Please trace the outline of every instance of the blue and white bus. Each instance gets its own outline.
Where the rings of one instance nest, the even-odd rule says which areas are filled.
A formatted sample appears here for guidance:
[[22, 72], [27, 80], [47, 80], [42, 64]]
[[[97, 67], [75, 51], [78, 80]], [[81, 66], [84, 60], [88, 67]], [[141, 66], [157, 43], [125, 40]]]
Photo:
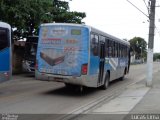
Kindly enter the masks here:
[[11, 77], [12, 71], [11, 56], [11, 28], [9, 24], [2, 22], [0, 22], [0, 82], [2, 82], [10, 79]]
[[130, 59], [130, 46], [129, 42], [122, 40], [101, 31], [92, 27], [82, 24], [55, 23], [49, 23], [47, 24], [41, 24], [40, 28], [37, 53], [36, 60], [36, 66], [35, 75], [36, 79], [39, 79], [49, 81], [54, 81], [63, 82], [67, 85], [74, 85], [92, 87], [101, 87], [105, 89], [108, 87], [108, 83], [113, 80], [120, 78], [122, 79], [129, 71]]

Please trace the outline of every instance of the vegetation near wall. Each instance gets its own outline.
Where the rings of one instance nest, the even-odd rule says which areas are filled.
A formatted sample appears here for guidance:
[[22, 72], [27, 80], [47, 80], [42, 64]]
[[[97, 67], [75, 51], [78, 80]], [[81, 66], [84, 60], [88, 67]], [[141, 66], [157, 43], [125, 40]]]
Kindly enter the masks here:
[[[0, 21], [6, 22], [10, 24], [13, 29], [13, 37], [14, 41], [18, 41], [19, 40], [27, 37], [28, 36], [38, 35], [38, 28], [41, 23], [48, 23], [52, 22], [65, 23], [82, 23], [82, 19], [86, 17], [86, 14], [82, 12], [70, 11], [69, 4], [69, 3], [65, 1], [55, 0], [0, 0], [0, 7], [1, 5], [0, 12]], [[21, 71], [22, 62], [22, 58], [24, 50], [24, 47], [19, 47], [16, 45], [14, 50], [13, 51], [13, 70], [17, 72], [17, 71]]]
[[160, 53], [155, 53], [153, 57], [153, 60], [156, 61], [160, 61]]
[[139, 37], [135, 37], [133, 38], [130, 40], [129, 40], [131, 48], [132, 55], [135, 55], [135, 59], [137, 60], [142, 59], [146, 60], [147, 56], [147, 43], [143, 38]]
[[86, 14], [81, 12], [71, 11], [69, 9], [69, 3], [65, 1], [55, 0], [0, 0], [1, 9], [0, 10], [1, 15], [0, 16], [0, 21], [3, 21], [9, 23], [12, 27], [17, 29], [14, 32], [14, 39], [17, 40], [21, 39], [21, 38], [33, 35], [37, 35], [38, 28], [41, 23], [57, 22], [68, 23], [82, 23], [82, 19], [86, 17]]

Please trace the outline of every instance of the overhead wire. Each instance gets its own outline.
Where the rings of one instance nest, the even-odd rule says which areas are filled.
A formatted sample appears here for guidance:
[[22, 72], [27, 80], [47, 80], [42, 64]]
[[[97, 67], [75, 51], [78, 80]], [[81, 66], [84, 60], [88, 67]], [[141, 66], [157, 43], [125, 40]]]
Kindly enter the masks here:
[[129, 0], [125, 0], [128, 2], [133, 6], [144, 15], [148, 18], [149, 18], [149, 16], [141, 10], [135, 5], [131, 2]]
[[[148, 11], [148, 14], [150, 14], [149, 7], [149, 5], [147, 5], [145, 0], [143, 0], [144, 3]], [[160, 32], [159, 28], [155, 25], [155, 28], [159, 36], [160, 36]], [[158, 16], [157, 14], [155, 15]], [[160, 17], [156, 17], [158, 18]], [[149, 1], [148, 2], [149, 4]]]
[[[150, 13], [150, 5], [148, 0], [148, 6], [145, 0], [143, 0], [144, 3], [147, 9], [148, 13], [148, 15], [138, 8], [138, 7], [128, 0], [125, 0], [128, 2], [133, 6], [144, 15], [148, 18], [149, 18], [150, 21], [149, 15]], [[157, 28], [155, 24], [155, 28], [159, 35], [160, 37], [160, 29], [159, 31], [158, 26]], [[148, 19], [147, 21], [149, 22]]]
[[148, 13], [149, 16], [149, 7], [145, 1], [146, 0], [143, 0], [144, 3], [147, 9]]

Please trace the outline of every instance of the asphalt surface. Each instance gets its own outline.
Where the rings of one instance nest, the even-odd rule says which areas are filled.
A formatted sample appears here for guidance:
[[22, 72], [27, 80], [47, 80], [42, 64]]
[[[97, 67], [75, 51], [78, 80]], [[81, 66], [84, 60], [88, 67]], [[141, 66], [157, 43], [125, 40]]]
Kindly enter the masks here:
[[[90, 88], [86, 88], [84, 92], [80, 93], [75, 90], [71, 90], [65, 87], [66, 86], [62, 83], [52, 82], [38, 81], [34, 79], [34, 76], [27, 74], [15, 76], [13, 76], [13, 79], [7, 82], [0, 84], [0, 113], [4, 113], [25, 114], [35, 114], [35, 116], [41, 114], [53, 114], [48, 117], [53, 117], [57, 118], [62, 116], [63, 115], [71, 114], [75, 114], [87, 111], [95, 106], [104, 100], [110, 100], [120, 93], [124, 90], [126, 86], [133, 84], [138, 81], [140, 81], [145, 78], [146, 74], [146, 64], [141, 64], [139, 65], [132, 65], [130, 70], [130, 74], [125, 77], [125, 80], [121, 81], [117, 80], [117, 81], [112, 82], [107, 90], [103, 90]], [[154, 63], [154, 67], [153, 71], [155, 72], [159, 70], [160, 66], [160, 64], [158, 63]], [[40, 116], [39, 119], [44, 117], [45, 116]]]

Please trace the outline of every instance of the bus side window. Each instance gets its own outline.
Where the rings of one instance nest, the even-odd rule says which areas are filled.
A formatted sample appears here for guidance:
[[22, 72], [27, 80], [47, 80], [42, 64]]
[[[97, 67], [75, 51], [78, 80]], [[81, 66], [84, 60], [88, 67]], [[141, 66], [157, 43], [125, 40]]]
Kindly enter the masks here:
[[0, 50], [5, 49], [3, 48], [9, 47], [9, 43], [8, 34], [8, 30], [6, 29], [0, 29]]
[[122, 57], [122, 48], [120, 43], [119, 46], [119, 57]]
[[124, 56], [124, 52], [123, 45], [121, 45], [122, 55], [123, 58]]
[[115, 57], [115, 42], [113, 40], [112, 45], [112, 49], [113, 53], [112, 57]]
[[107, 39], [105, 39], [105, 43], [106, 55], [104, 56], [108, 57], [109, 55], [109, 40]]
[[128, 54], [129, 50], [127, 46], [126, 47], [126, 57], [128, 57]]
[[115, 42], [111, 41], [111, 57], [114, 57], [114, 43]]
[[125, 45], [124, 52], [124, 57], [127, 57], [127, 47]]
[[109, 48], [108, 46], [109, 57], [112, 57], [112, 42], [113, 41], [109, 40]]
[[119, 43], [117, 43], [117, 57], [119, 57], [119, 50], [120, 52], [119, 47]]
[[123, 57], [126, 57], [126, 48], [123, 44]]
[[97, 35], [91, 34], [91, 52], [92, 52], [94, 56], [98, 56], [98, 49], [99, 37]]
[[122, 53], [122, 57], [124, 57], [124, 47], [125, 46], [121, 45]]
[[115, 57], [118, 57], [118, 45], [119, 44], [115, 43]]
[[125, 47], [126, 46], [122, 45], [122, 56], [124, 59], [125, 55]]

